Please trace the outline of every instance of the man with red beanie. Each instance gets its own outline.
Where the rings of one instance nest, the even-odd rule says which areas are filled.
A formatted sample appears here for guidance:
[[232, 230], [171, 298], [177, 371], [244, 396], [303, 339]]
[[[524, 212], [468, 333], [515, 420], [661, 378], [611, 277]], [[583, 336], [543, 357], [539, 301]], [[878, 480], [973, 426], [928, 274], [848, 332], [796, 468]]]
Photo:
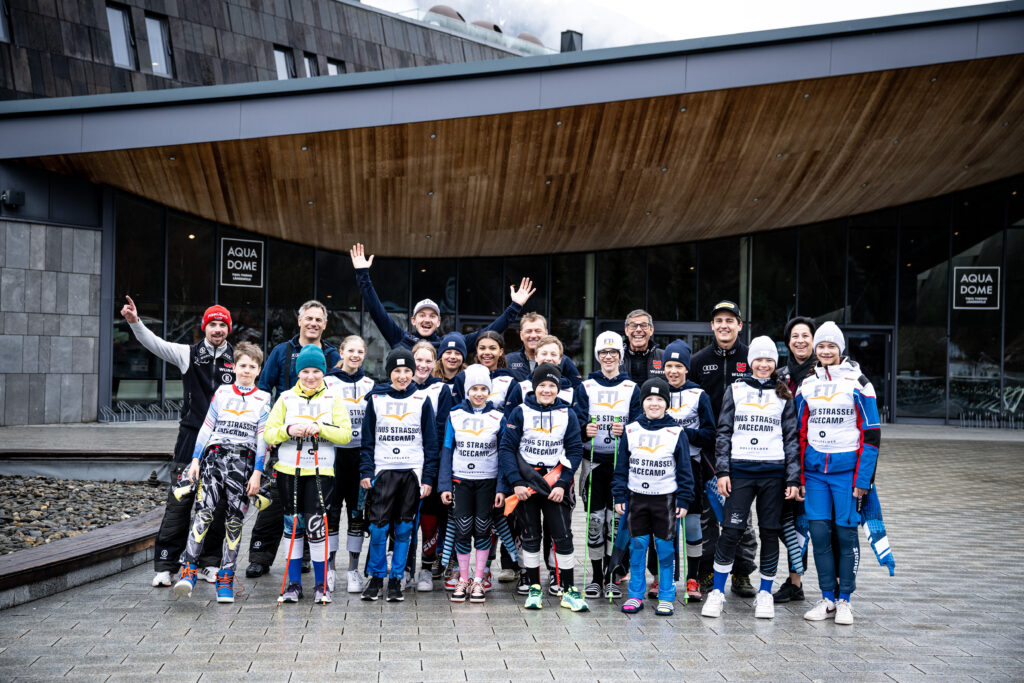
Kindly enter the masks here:
[[[227, 339], [232, 323], [229, 311], [218, 304], [207, 308], [202, 319], [203, 340], [191, 345], [169, 342], [158, 337], [141, 322], [135, 305], [130, 297], [126, 297], [128, 303], [122, 307], [121, 314], [142, 346], [161, 359], [178, 367], [182, 375], [184, 401], [178, 435], [174, 450], [172, 485], [161, 526], [155, 541], [153, 586], [170, 586], [179, 566], [179, 559], [185, 548], [190, 527], [194, 493], [182, 496], [180, 500], [173, 495], [178, 476], [190, 464], [198, 432], [206, 415], [213, 395], [219, 386], [234, 383], [233, 349]], [[224, 511], [222, 507], [217, 509], [204, 545], [208, 552], [199, 558], [197, 564], [203, 568], [198, 575], [211, 583], [215, 582], [224, 533]]]

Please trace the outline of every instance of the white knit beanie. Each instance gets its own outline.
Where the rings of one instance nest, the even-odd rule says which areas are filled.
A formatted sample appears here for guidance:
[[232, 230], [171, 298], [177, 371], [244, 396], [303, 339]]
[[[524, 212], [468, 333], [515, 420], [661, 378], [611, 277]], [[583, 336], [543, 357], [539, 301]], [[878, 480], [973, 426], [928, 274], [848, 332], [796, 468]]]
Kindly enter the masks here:
[[621, 335], [613, 331], [607, 331], [600, 334], [595, 341], [595, 356], [605, 350], [610, 350], [618, 352], [621, 359], [623, 352], [623, 341]]
[[486, 387], [490, 393], [492, 386], [490, 374], [487, 368], [480, 364], [473, 364], [466, 368], [465, 373], [465, 378], [464, 387], [467, 391], [472, 387], [478, 385], [482, 385]]
[[748, 363], [752, 364], [755, 359], [764, 358], [773, 360], [777, 365], [779, 356], [776, 344], [767, 336], [760, 336], [753, 339], [748, 348]]
[[823, 342], [831, 342], [838, 346], [840, 353], [845, 352], [845, 342], [843, 334], [838, 326], [833, 321], [827, 321], [818, 327], [813, 337], [813, 347], [816, 349], [819, 344]]

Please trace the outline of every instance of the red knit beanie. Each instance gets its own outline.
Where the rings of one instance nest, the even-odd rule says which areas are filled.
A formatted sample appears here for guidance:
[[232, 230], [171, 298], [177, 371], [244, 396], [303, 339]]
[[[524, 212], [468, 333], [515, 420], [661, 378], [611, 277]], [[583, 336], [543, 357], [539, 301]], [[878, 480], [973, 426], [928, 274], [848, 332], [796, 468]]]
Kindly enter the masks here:
[[212, 305], [204, 311], [201, 328], [205, 330], [208, 323], [213, 320], [218, 320], [227, 324], [229, 334], [232, 326], [232, 321], [230, 313], [227, 309], [219, 305]]

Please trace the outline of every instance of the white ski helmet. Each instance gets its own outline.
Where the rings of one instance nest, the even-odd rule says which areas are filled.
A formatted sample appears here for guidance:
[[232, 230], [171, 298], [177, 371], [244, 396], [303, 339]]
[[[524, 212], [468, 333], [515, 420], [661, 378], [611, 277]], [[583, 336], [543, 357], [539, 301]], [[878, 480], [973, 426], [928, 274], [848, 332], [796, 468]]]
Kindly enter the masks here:
[[600, 334], [595, 341], [595, 358], [601, 351], [608, 350], [616, 351], [621, 358], [623, 354], [623, 341], [621, 335], [613, 331], [607, 331]]

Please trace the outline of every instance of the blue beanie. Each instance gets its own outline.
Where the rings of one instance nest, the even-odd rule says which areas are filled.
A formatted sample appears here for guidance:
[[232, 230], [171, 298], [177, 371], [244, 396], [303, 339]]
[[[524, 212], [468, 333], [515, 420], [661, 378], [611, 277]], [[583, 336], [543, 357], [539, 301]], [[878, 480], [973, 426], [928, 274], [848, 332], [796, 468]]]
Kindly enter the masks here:
[[312, 367], [318, 369], [324, 374], [326, 371], [326, 361], [323, 351], [313, 343], [302, 347], [296, 358], [295, 368], [297, 373], [304, 369]]
[[681, 362], [689, 371], [690, 367], [691, 349], [685, 340], [681, 339], [677, 339], [669, 344], [665, 349], [662, 360], [663, 364], [670, 362]]
[[462, 334], [455, 332], [450, 332], [442, 338], [437, 351], [439, 358], [446, 350], [455, 350], [459, 352], [465, 361], [468, 355], [465, 338]]

